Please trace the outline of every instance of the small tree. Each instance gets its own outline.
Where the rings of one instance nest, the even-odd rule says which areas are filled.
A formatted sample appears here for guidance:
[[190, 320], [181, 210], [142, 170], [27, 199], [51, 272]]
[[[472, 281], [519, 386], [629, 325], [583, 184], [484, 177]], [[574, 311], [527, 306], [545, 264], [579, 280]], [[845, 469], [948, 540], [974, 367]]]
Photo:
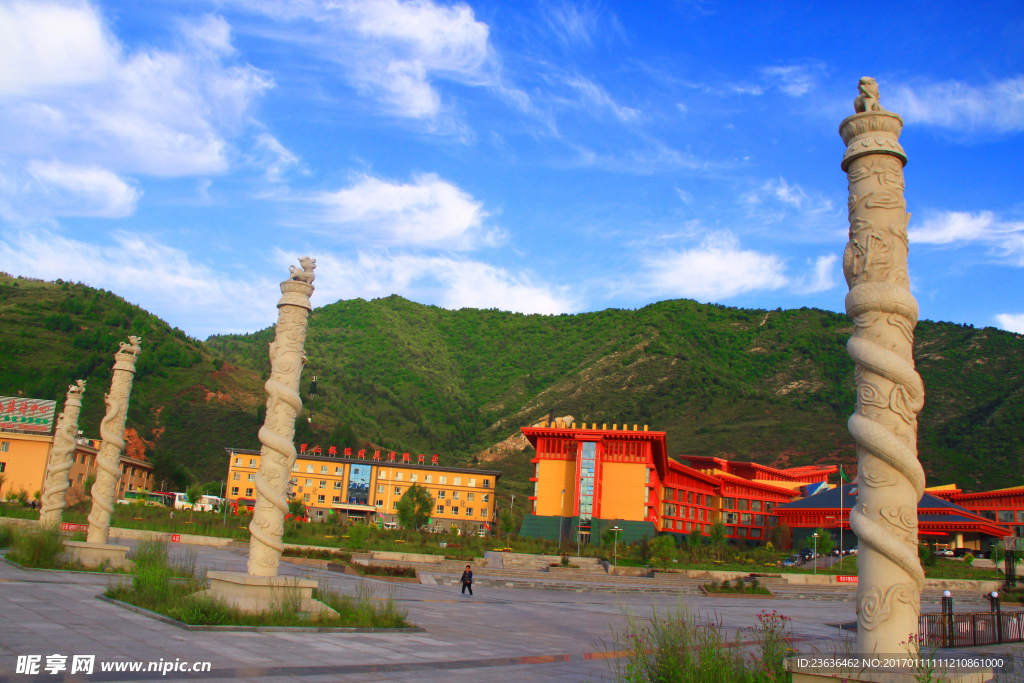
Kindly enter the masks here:
[[426, 489], [418, 484], [413, 484], [403, 495], [398, 503], [397, 510], [398, 519], [405, 529], [418, 529], [423, 526], [432, 515], [434, 507], [434, 499]]
[[506, 547], [510, 547], [510, 536], [516, 529], [516, 521], [512, 511], [503, 511], [500, 515], [499, 524], [501, 531], [506, 534], [507, 538], [506, 543]]
[[717, 521], [712, 524], [709, 536], [709, 544], [716, 550], [719, 560], [721, 548], [726, 544], [726, 530], [724, 525], [721, 521]]
[[666, 568], [669, 562], [673, 557], [676, 549], [674, 539], [668, 534], [657, 537], [651, 544], [651, 555], [660, 562]]
[[790, 527], [787, 524], [783, 523], [771, 529], [770, 534], [771, 543], [780, 551], [789, 549], [792, 547]]
[[638, 558], [642, 564], [647, 564], [651, 558], [652, 552], [652, 541], [646, 536], [636, 542], [636, 553]]
[[190, 518], [189, 523], [192, 524], [192, 517], [194, 513], [195, 505], [199, 503], [203, 495], [203, 488], [198, 484], [194, 484], [186, 489], [186, 498], [190, 506]]
[[304, 518], [306, 513], [304, 504], [299, 498], [295, 498], [288, 502], [289, 513], [292, 517], [301, 519]]
[[[826, 556], [830, 553], [833, 547], [834, 543], [830, 534], [823, 528], [819, 527], [810, 535], [804, 540], [804, 547], [813, 551], [816, 547], [819, 554]], [[817, 539], [815, 539], [813, 534], [817, 534]]]

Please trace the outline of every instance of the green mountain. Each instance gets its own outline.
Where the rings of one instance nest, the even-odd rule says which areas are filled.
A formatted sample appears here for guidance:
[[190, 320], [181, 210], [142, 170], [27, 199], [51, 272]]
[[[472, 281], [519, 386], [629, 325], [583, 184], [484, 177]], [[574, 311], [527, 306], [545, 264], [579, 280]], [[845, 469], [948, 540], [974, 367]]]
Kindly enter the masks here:
[[[668, 432], [670, 454], [716, 455], [785, 466], [815, 463], [856, 463], [845, 422], [854, 405], [853, 367], [844, 346], [853, 329], [847, 316], [813, 309], [763, 311], [672, 300], [637, 309], [551, 316], [471, 309], [452, 311], [392, 298], [340, 301], [317, 309], [311, 317], [302, 390], [307, 409], [297, 424], [299, 440], [324, 446], [363, 446], [439, 455], [443, 464], [472, 464], [504, 470], [503, 489], [520, 496], [529, 490], [531, 449], [494, 447], [551, 411], [584, 422], [649, 425]], [[255, 447], [273, 330], [195, 340], [114, 295], [79, 285], [0, 278], [0, 337], [10, 351], [0, 363], [0, 394], [58, 398], [73, 378], [87, 376], [91, 380], [82, 421], [87, 434], [96, 435], [113, 350], [128, 333], [142, 333], [145, 345], [128, 420], [166, 478], [220, 480], [227, 466], [222, 446]], [[999, 330], [923, 321], [917, 327], [916, 358], [927, 389], [926, 405], [920, 417], [920, 456], [932, 483], [956, 482], [970, 491], [1024, 483], [1024, 337]], [[316, 396], [309, 399], [311, 376], [318, 376]]]

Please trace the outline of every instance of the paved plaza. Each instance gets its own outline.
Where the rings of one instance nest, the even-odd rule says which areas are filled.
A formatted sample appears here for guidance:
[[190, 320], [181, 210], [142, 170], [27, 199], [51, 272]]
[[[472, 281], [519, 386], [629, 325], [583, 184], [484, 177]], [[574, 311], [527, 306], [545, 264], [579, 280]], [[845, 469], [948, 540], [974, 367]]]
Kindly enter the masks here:
[[[102, 575], [67, 572], [22, 570], [0, 562], [0, 681], [252, 680], [263, 681], [403, 681], [459, 683], [463, 681], [611, 681], [608, 653], [615, 649], [611, 641], [612, 629], [622, 629], [628, 611], [642, 617], [683, 603], [696, 612], [715, 612], [727, 629], [749, 628], [760, 609], [772, 609], [793, 618], [793, 632], [800, 650], [830, 652], [841, 632], [834, 624], [856, 621], [853, 601], [716, 599], [660, 593], [626, 594], [480, 587], [475, 597], [462, 596], [456, 586], [391, 584], [412, 620], [426, 632], [405, 634], [208, 632], [191, 632], [96, 599], [111, 579]], [[14, 673], [18, 655], [53, 655], [96, 655], [96, 671], [91, 675], [42, 672], [35, 676]], [[209, 673], [174, 674], [99, 672], [100, 661], [211, 661]], [[246, 560], [244, 550], [197, 547], [198, 564], [215, 569], [245, 572]], [[282, 574], [324, 579], [343, 592], [354, 592], [362, 578], [283, 563]], [[187, 548], [174, 546], [173, 552], [185, 552]]]

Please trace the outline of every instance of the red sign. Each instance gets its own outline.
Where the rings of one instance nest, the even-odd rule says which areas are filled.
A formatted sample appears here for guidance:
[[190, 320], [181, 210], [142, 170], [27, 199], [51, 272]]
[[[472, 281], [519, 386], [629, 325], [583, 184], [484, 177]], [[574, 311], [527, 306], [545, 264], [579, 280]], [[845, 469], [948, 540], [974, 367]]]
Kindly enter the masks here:
[[60, 530], [65, 531], [88, 531], [89, 526], [86, 524], [82, 524], [62, 522], [60, 525]]
[[840, 575], [835, 577], [838, 583], [858, 583], [858, 576], [846, 576]]
[[180, 534], [172, 534], [171, 537], [171, 542], [180, 542]]

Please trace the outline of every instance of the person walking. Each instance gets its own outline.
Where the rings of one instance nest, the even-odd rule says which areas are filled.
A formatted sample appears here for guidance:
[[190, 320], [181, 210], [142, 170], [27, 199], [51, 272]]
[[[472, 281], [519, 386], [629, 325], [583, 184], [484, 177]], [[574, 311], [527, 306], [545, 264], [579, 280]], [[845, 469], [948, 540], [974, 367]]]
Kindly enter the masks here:
[[461, 577], [462, 590], [462, 594], [465, 594], [466, 590], [468, 589], [471, 596], [473, 595], [472, 587], [473, 575], [470, 565], [466, 565], [466, 568]]

